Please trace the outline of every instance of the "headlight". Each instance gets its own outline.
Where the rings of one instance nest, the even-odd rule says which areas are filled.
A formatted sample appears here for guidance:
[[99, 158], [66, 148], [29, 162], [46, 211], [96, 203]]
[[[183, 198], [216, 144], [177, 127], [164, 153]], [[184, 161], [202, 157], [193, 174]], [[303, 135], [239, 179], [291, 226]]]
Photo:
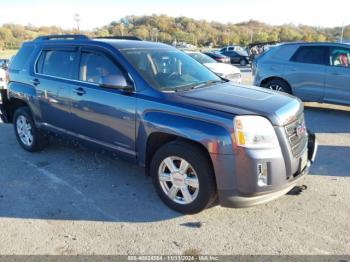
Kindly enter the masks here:
[[248, 115], [246, 116], [236, 116], [234, 119], [234, 128], [236, 144], [239, 146], [249, 148], [275, 148], [279, 146], [278, 140], [274, 129], [270, 121], [263, 117], [259, 116], [252, 116]]

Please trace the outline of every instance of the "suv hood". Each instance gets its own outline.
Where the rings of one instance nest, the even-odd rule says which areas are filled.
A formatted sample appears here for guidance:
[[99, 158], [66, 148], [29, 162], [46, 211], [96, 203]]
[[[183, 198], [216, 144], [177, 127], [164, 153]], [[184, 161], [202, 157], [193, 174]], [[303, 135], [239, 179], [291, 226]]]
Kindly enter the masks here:
[[209, 87], [202, 88], [185, 92], [178, 93], [179, 99], [182, 103], [184, 103], [233, 114], [236, 115], [242, 115], [249, 114], [265, 116], [276, 126], [282, 126], [296, 119], [296, 118], [303, 110], [303, 106], [300, 100], [292, 96], [282, 93], [265, 89], [259, 87], [235, 85], [229, 82], [227, 83], [219, 84], [215, 84]]

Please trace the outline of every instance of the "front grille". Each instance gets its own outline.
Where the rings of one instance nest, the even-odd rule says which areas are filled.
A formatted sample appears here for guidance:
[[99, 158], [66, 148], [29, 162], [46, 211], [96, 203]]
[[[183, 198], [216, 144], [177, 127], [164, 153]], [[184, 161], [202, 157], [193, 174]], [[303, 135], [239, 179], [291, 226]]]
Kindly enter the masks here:
[[[292, 152], [294, 157], [296, 158], [300, 157], [304, 150], [306, 146], [308, 141], [307, 132], [305, 125], [304, 116], [303, 114], [300, 114], [298, 118], [294, 122], [290, 123], [285, 126], [285, 130]], [[298, 133], [298, 129], [299, 127], [299, 130], [304, 129], [304, 132], [300, 133]]]

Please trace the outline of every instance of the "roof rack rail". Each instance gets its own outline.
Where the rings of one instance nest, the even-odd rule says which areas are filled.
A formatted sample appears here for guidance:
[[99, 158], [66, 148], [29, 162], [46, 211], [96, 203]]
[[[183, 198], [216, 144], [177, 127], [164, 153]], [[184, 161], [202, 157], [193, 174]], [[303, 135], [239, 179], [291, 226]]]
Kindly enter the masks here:
[[33, 41], [37, 41], [54, 40], [86, 40], [90, 39], [86, 36], [84, 35], [48, 35], [44, 36], [40, 36], [38, 37]]
[[105, 37], [95, 37], [95, 39], [114, 39], [129, 40], [142, 41], [142, 39], [138, 37], [134, 36], [107, 36]]

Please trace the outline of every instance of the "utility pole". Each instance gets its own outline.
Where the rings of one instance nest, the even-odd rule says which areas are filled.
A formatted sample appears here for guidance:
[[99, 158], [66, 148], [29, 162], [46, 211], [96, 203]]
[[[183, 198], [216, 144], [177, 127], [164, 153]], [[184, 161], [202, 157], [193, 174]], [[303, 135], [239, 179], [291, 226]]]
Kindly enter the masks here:
[[341, 38], [340, 42], [343, 43], [344, 34], [345, 26], [344, 22], [343, 21], [341, 34]]
[[79, 24], [80, 20], [80, 16], [77, 12], [77, 14], [75, 14], [74, 19], [76, 21], [77, 25], [77, 32], [80, 33], [80, 28]]
[[[127, 29], [128, 25], [129, 25], [129, 21], [125, 18], [123, 18], [122, 20], [121, 18], [120, 25], [121, 36], [124, 36], [124, 31], [125, 27]], [[128, 29], [127, 31], [126, 29], [126, 34], [128, 31]]]
[[155, 41], [158, 42], [158, 31], [160, 31], [156, 28], [153, 28], [152, 31], [152, 41], [154, 41], [153, 36], [154, 34], [155, 36]]
[[120, 26], [121, 35], [123, 38], [124, 34], [124, 23], [121, 23]]
[[230, 44], [230, 32], [227, 28], [225, 31], [225, 33], [227, 37], [228, 42], [227, 43], [228, 47]]

